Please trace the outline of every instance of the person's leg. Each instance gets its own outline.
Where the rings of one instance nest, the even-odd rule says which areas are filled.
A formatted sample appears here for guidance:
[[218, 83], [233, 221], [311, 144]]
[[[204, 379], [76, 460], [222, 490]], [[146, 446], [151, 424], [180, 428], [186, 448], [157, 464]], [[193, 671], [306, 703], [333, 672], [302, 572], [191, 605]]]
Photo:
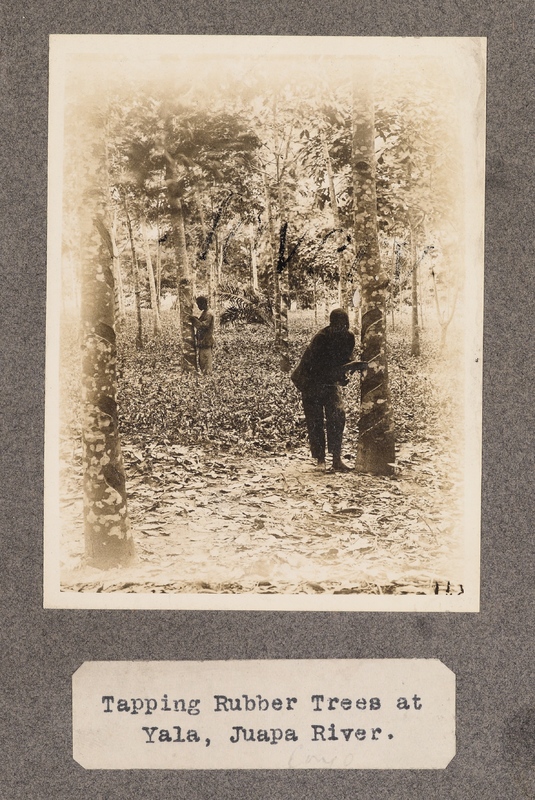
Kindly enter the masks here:
[[327, 387], [324, 400], [326, 421], [328, 449], [333, 458], [333, 469], [336, 471], [345, 471], [349, 469], [341, 460], [343, 434], [345, 426], [346, 416], [340, 389], [337, 385]]
[[212, 348], [210, 347], [208, 348], [199, 348], [199, 366], [202, 373], [206, 375], [212, 375]]
[[312, 457], [316, 459], [320, 464], [325, 462], [325, 444], [324, 419], [322, 398], [315, 394], [302, 393], [302, 400], [307, 426], [308, 435]]

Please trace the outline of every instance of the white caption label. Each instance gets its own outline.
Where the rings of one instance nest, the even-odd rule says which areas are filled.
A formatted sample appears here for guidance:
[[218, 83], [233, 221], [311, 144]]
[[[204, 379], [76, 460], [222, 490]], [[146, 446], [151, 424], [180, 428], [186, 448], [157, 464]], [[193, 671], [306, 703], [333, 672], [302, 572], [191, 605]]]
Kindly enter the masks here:
[[444, 769], [455, 755], [455, 675], [438, 660], [384, 660], [321, 660], [133, 662], [85, 662], [73, 676], [73, 754], [76, 761], [88, 769]]

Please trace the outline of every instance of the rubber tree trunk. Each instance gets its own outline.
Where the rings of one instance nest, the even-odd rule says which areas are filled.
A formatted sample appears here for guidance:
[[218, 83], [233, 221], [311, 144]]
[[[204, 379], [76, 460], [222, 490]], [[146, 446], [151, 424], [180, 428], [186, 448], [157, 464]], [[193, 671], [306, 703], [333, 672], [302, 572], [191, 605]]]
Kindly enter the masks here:
[[180, 312], [180, 321], [182, 348], [182, 368], [184, 372], [193, 372], [197, 370], [197, 366], [194, 330], [191, 318], [193, 311], [193, 285], [187, 252], [183, 211], [181, 202], [179, 202], [179, 209], [173, 217], [177, 227], [177, 286], [178, 304]]
[[215, 243], [214, 252], [207, 255], [208, 283], [208, 300], [209, 306], [214, 315], [214, 323], [216, 327], [219, 325], [219, 319], [220, 315], [219, 308], [219, 293], [218, 270], [219, 251], [221, 246], [220, 235], [216, 232], [215, 237]]
[[274, 316], [275, 342], [277, 346], [280, 344], [281, 334], [281, 319], [280, 315], [281, 301], [280, 276], [278, 270], [278, 257], [280, 241], [280, 237], [275, 233], [275, 225], [268, 181], [266, 174], [264, 172], [264, 181], [266, 210], [268, 221], [269, 238], [270, 242], [271, 268], [270, 273]]
[[219, 237], [217, 231], [214, 236], [215, 244], [214, 249], [210, 248], [206, 254], [205, 259], [208, 281], [208, 301], [211, 309], [216, 309], [218, 288], [217, 281], [217, 263], [219, 244]]
[[[231, 194], [223, 204], [211, 230], [207, 226], [200, 196], [196, 191], [195, 200], [201, 224], [202, 244], [199, 254], [199, 261], [206, 265], [206, 270], [208, 282], [208, 303], [214, 314], [215, 325], [218, 326], [220, 317], [219, 298], [224, 245], [218, 227], [221, 215], [230, 199]], [[214, 247], [211, 246], [214, 241]]]
[[221, 235], [217, 230], [215, 238], [215, 260], [213, 266], [214, 283], [213, 292], [213, 301], [212, 308], [215, 320], [215, 325], [219, 327], [219, 323], [221, 312], [220, 289], [223, 275], [223, 253], [224, 247]]
[[158, 310], [161, 311], [161, 281], [162, 273], [161, 250], [161, 231], [158, 217], [157, 226], [157, 236], [156, 259], [156, 288], [157, 302]]
[[[129, 522], [124, 470], [118, 430], [115, 321], [114, 308], [113, 247], [105, 200], [102, 194], [104, 154], [101, 160], [87, 172], [80, 228], [82, 247], [82, 424], [85, 557], [90, 566], [105, 569], [128, 565], [135, 559], [134, 544]], [[98, 131], [95, 131], [94, 144], [98, 142]]]
[[220, 286], [223, 276], [223, 243], [220, 235], [219, 234], [216, 240], [217, 244], [216, 272], [217, 277], [217, 281]]
[[213, 238], [216, 242], [216, 255], [218, 251], [218, 231], [213, 232], [209, 232], [207, 226], [200, 196], [195, 191], [195, 201], [201, 224], [202, 243], [199, 253], [199, 258], [200, 266], [204, 264], [206, 268], [208, 283], [208, 299], [210, 308], [214, 309], [216, 305], [217, 283], [216, 270], [217, 268], [211, 244]]
[[327, 279], [324, 277], [323, 282], [324, 316], [324, 321], [326, 327], [329, 323], [331, 299]]
[[328, 181], [330, 201], [332, 211], [333, 223], [336, 232], [337, 252], [339, 279], [339, 304], [347, 313], [348, 309], [347, 264], [343, 249], [344, 239], [343, 233], [341, 229], [340, 218], [334, 183], [334, 177], [330, 155], [327, 143], [322, 133], [321, 139]]
[[285, 373], [289, 373], [291, 369], [289, 346], [289, 321], [288, 316], [290, 299], [289, 294], [290, 278], [289, 274], [290, 266], [287, 256], [287, 237], [288, 227], [286, 206], [284, 200], [284, 192], [278, 163], [277, 166], [277, 186], [280, 226], [278, 256], [277, 272], [279, 279], [280, 325], [280, 338], [279, 342], [280, 354], [280, 368]]
[[414, 227], [411, 223], [410, 228], [410, 239], [411, 271], [412, 278], [411, 289], [411, 308], [412, 312], [411, 319], [411, 329], [412, 333], [411, 338], [411, 355], [416, 356], [420, 356], [420, 330], [419, 325], [418, 302], [419, 295], [418, 288], [418, 269], [416, 239]]
[[361, 360], [368, 362], [369, 366], [361, 381], [361, 412], [359, 424], [359, 443], [358, 466], [364, 471], [376, 474], [391, 474], [395, 457], [395, 444], [391, 397], [388, 376], [386, 329], [386, 303], [388, 287], [388, 275], [381, 265], [378, 237], [376, 191], [376, 169], [374, 149], [375, 133], [373, 100], [371, 91], [364, 85], [354, 85], [352, 146], [352, 162], [355, 232], [356, 246], [363, 248], [363, 257], [359, 262], [359, 272], [362, 316], [361, 325]]
[[[284, 159], [278, 125], [278, 92], [276, 88], [273, 95], [272, 111], [273, 143], [275, 170], [275, 187], [277, 195], [278, 209], [278, 214], [274, 213], [272, 206], [270, 204], [270, 214], [272, 222], [271, 228], [274, 234], [273, 239], [273, 262], [275, 266], [275, 313], [276, 335], [275, 342], [279, 350], [283, 344], [284, 333], [283, 325], [288, 322], [283, 320], [282, 314], [283, 296], [282, 275], [284, 267], [284, 257], [285, 253], [287, 225], [284, 224], [285, 220], [283, 208], [283, 194], [281, 173], [284, 168]], [[281, 367], [285, 372], [285, 364], [281, 353]]]
[[115, 320], [117, 329], [123, 325], [125, 317], [125, 302], [122, 278], [119, 252], [116, 241], [117, 223], [117, 213], [114, 209], [111, 231], [111, 237], [113, 252], [113, 271], [115, 291]]
[[[209, 306], [213, 309], [215, 304], [216, 284], [216, 277], [215, 273], [216, 267], [214, 257], [210, 248], [205, 254], [205, 260], [208, 282], [208, 298]], [[207, 233], [203, 232], [203, 237], [204, 239]]]
[[251, 284], [254, 291], [258, 292], [259, 288], [258, 279], [258, 265], [256, 245], [256, 237], [254, 224], [249, 224], [249, 241], [250, 255], [251, 277]]
[[279, 252], [277, 272], [279, 277], [280, 293], [280, 338], [279, 342], [280, 356], [280, 367], [283, 372], [289, 373], [291, 369], [289, 350], [288, 302], [289, 294], [289, 282], [288, 265], [286, 259], [286, 243], [287, 225], [285, 222], [280, 229]]
[[191, 317], [193, 313], [193, 287], [186, 242], [185, 225], [178, 178], [175, 173], [172, 164], [168, 164], [166, 180], [170, 210], [171, 223], [173, 227], [176, 244], [176, 263], [177, 307], [179, 315], [179, 323], [181, 335], [182, 361], [182, 372], [196, 372], [197, 366], [194, 333]]
[[212, 258], [207, 258], [208, 264], [207, 263], [208, 277], [208, 300], [210, 308], [214, 309], [216, 305], [216, 296], [217, 290], [216, 286], [217, 282], [216, 267], [216, 261]]
[[395, 293], [396, 273], [396, 240], [394, 236], [392, 247], [391, 272], [390, 283], [390, 304], [391, 308], [392, 330], [393, 332], [395, 329], [395, 307], [396, 297]]
[[153, 316], [153, 330], [154, 336], [159, 336], [162, 331], [160, 316], [158, 308], [158, 304], [156, 284], [149, 243], [145, 218], [140, 219], [140, 226], [143, 240], [149, 284], [150, 291], [151, 305]]
[[157, 235], [156, 242], [156, 271], [155, 275], [156, 283], [156, 291], [158, 312], [161, 312], [161, 289], [162, 267], [162, 259], [161, 261], [162, 250], [161, 246], [162, 242], [162, 238], [160, 222], [161, 218], [160, 209], [160, 202], [158, 199], [156, 210], [156, 231]]
[[129, 212], [127, 199], [125, 195], [124, 200], [124, 207], [131, 248], [132, 260], [132, 271], [134, 287], [135, 304], [137, 324], [136, 337], [136, 349], [142, 349], [143, 345], [142, 317], [141, 312], [141, 307], [140, 288], [138, 262], [133, 235], [131, 220]]

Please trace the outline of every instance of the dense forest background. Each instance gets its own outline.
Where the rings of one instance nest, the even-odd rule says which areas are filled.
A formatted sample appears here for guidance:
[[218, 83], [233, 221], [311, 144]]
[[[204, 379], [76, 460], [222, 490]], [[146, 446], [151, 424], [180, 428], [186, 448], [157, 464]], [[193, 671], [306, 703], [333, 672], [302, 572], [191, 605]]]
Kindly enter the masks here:
[[[419, 593], [463, 592], [461, 558], [465, 249], [463, 118], [458, 76], [433, 57], [403, 61], [306, 58], [238, 58], [164, 61], [155, 68], [78, 60], [67, 79], [65, 94], [61, 328], [61, 428], [64, 588], [80, 591]], [[314, 332], [326, 323], [332, 307], [346, 308], [358, 341], [356, 356], [369, 362], [369, 370], [345, 389], [348, 417], [343, 455], [357, 468], [347, 476], [316, 474], [309, 468], [304, 417], [289, 375]], [[213, 374], [199, 375], [190, 319], [197, 294], [206, 294], [217, 317]]]

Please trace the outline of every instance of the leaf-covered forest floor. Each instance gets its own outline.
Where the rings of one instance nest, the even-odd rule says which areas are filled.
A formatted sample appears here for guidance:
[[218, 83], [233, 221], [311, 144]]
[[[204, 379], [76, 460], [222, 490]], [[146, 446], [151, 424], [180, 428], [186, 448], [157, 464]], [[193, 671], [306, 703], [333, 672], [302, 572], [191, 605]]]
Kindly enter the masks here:
[[[96, 592], [311, 593], [426, 594], [462, 591], [460, 433], [462, 428], [460, 376], [445, 368], [444, 357], [437, 352], [437, 332], [423, 330], [421, 358], [411, 358], [409, 333], [405, 328], [389, 331], [390, 375], [397, 434], [396, 473], [391, 477], [317, 472], [308, 455], [304, 418], [298, 394], [287, 376], [280, 373], [269, 328], [246, 325], [219, 331], [212, 377], [182, 375], [173, 312], [164, 313], [162, 336], [147, 342], [144, 350], [135, 351], [133, 320], [119, 338], [120, 422], [131, 517], [138, 559], [133, 567], [104, 572], [84, 565], [81, 488], [81, 453], [78, 398], [78, 349], [75, 336], [62, 334], [62, 523], [62, 590]], [[347, 420], [343, 459], [352, 464], [356, 456], [359, 388], [357, 377], [345, 391]], [[311, 312], [291, 314], [292, 364], [296, 362], [316, 327]], [[449, 357], [457, 341], [451, 336]]]

